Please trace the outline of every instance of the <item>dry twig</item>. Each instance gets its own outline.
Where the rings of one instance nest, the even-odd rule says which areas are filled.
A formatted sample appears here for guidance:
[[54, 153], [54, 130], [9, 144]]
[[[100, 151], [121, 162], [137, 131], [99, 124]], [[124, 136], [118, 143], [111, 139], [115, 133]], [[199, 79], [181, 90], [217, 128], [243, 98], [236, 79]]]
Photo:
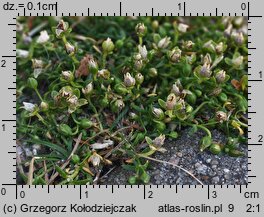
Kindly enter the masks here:
[[138, 156], [146, 159], [161, 163], [165, 163], [166, 164], [171, 165], [178, 168], [179, 169], [183, 171], [189, 175], [193, 178], [199, 183], [202, 185], [204, 185], [203, 183], [190, 172], [182, 167], [172, 163], [160, 160], [150, 157], [145, 156], [141, 154], [138, 154]]

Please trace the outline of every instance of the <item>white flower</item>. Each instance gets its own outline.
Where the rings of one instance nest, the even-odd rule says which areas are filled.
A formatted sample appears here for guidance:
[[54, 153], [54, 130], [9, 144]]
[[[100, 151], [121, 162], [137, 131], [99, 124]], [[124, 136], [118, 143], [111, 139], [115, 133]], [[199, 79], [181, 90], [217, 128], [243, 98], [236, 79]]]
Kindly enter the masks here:
[[75, 50], [75, 47], [71, 44], [68, 42], [65, 44], [65, 47], [67, 54], [71, 55], [74, 54]]
[[165, 135], [163, 134], [162, 134], [158, 137], [157, 137], [153, 140], [153, 144], [156, 148], [160, 148], [164, 143], [165, 139]]
[[37, 68], [43, 68], [44, 63], [43, 62], [42, 60], [38, 59], [32, 59], [32, 66], [34, 69]]
[[189, 26], [185, 24], [181, 23], [178, 25], [178, 30], [183, 33], [184, 33], [188, 30], [186, 29], [189, 28]]
[[96, 167], [100, 165], [101, 160], [103, 160], [103, 159], [100, 155], [95, 152], [89, 157], [88, 162], [91, 162], [92, 163], [94, 167]]
[[236, 67], [240, 67], [242, 65], [243, 61], [243, 56], [238, 56], [238, 57], [232, 60], [233, 65]]
[[170, 37], [167, 37], [167, 36], [163, 38], [158, 42], [158, 48], [165, 48], [169, 45], [170, 41]]
[[62, 71], [62, 76], [65, 80], [69, 81], [73, 80], [73, 75], [71, 71]]
[[131, 87], [134, 86], [136, 81], [135, 82], [135, 77], [134, 79], [128, 71], [124, 76], [124, 83], [127, 87]]
[[90, 94], [93, 90], [93, 83], [91, 82], [87, 84], [85, 88], [82, 88], [82, 91], [84, 95], [86, 95]]
[[40, 36], [38, 38], [36, 42], [39, 44], [43, 44], [47, 42], [50, 38], [46, 30], [40, 32]]
[[23, 105], [23, 107], [26, 111], [31, 112], [33, 112], [35, 109], [36, 107], [37, 106], [31, 103], [23, 102], [24, 107]]
[[72, 95], [71, 97], [66, 100], [72, 105], [76, 105], [78, 102], [78, 97], [76, 95]]
[[23, 58], [27, 58], [29, 56], [29, 52], [26, 50], [17, 49], [16, 51], [17, 57]]
[[145, 45], [144, 46], [138, 45], [138, 49], [140, 54], [143, 59], [146, 59], [147, 57], [148, 52]]
[[34, 78], [36, 78], [42, 73], [43, 69], [41, 68], [36, 68], [36, 70], [35, 68], [33, 72]]

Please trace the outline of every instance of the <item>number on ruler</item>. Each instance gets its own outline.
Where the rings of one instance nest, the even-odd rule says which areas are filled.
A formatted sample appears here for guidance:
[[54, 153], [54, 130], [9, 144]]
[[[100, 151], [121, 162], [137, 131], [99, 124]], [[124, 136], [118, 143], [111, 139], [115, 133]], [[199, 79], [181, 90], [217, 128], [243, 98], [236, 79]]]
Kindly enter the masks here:
[[1, 60], [1, 67], [6, 67], [6, 60]]
[[88, 197], [88, 191], [85, 191], [85, 195], [87, 199]]
[[2, 124], [2, 128], [4, 132], [5, 130], [5, 124]]
[[212, 198], [217, 198], [217, 192], [216, 191], [212, 191]]
[[263, 135], [258, 135], [259, 140], [257, 141], [260, 142], [262, 143], [263, 141]]
[[178, 7], [180, 11], [181, 9], [181, 3], [178, 3]]
[[1, 195], [4, 195], [2, 196], [6, 195], [6, 188], [2, 188], [1, 191]]
[[148, 191], [148, 198], [153, 198], [153, 191]]
[[19, 195], [21, 199], [22, 198], [25, 198], [25, 191], [21, 191]]
[[229, 212], [233, 212], [234, 210], [234, 205], [233, 204], [229, 204], [228, 206], [228, 210]]
[[241, 8], [242, 10], [246, 10], [247, 6], [246, 7], [246, 3], [241, 3]]
[[260, 78], [262, 78], [262, 71], [259, 72]]

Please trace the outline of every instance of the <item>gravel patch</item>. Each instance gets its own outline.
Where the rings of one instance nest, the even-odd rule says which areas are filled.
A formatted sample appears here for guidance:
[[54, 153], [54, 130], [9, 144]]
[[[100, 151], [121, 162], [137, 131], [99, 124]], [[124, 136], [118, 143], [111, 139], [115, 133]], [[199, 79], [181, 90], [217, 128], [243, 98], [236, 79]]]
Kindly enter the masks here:
[[[225, 154], [215, 155], [212, 154], [208, 151], [204, 151], [202, 154], [199, 150], [199, 141], [204, 135], [204, 133], [200, 131], [192, 135], [188, 135], [189, 129], [185, 129], [180, 137], [176, 139], [167, 139], [164, 146], [168, 151], [164, 153], [155, 153], [152, 157], [160, 160], [167, 161], [180, 166], [192, 173], [196, 177], [204, 184], [210, 185], [211, 184], [236, 184], [238, 185], [247, 184], [247, 148], [246, 144], [240, 144], [240, 150], [244, 152], [246, 156], [235, 158], [236, 157], [231, 157]], [[159, 184], [172, 185], [170, 184], [189, 185], [199, 184], [195, 179], [184, 172], [172, 166], [151, 161], [151, 167], [148, 171], [151, 177], [150, 183], [155, 185]], [[127, 179], [132, 173], [123, 169], [122, 167], [118, 167], [110, 173], [102, 184], [108, 184], [121, 185], [128, 184]], [[212, 134], [213, 140], [222, 143], [226, 141], [226, 137], [220, 132], [213, 129]]]

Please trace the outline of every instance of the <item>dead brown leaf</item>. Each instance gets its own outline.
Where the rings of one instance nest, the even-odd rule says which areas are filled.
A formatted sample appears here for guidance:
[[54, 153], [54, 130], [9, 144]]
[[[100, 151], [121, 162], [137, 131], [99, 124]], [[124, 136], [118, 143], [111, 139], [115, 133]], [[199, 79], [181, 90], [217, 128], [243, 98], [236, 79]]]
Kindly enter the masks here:
[[80, 62], [79, 68], [77, 69], [75, 73], [75, 77], [78, 78], [82, 76], [88, 76], [89, 72], [88, 65], [89, 61], [93, 60], [93, 56], [89, 54], [85, 55], [87, 56], [84, 56]]

